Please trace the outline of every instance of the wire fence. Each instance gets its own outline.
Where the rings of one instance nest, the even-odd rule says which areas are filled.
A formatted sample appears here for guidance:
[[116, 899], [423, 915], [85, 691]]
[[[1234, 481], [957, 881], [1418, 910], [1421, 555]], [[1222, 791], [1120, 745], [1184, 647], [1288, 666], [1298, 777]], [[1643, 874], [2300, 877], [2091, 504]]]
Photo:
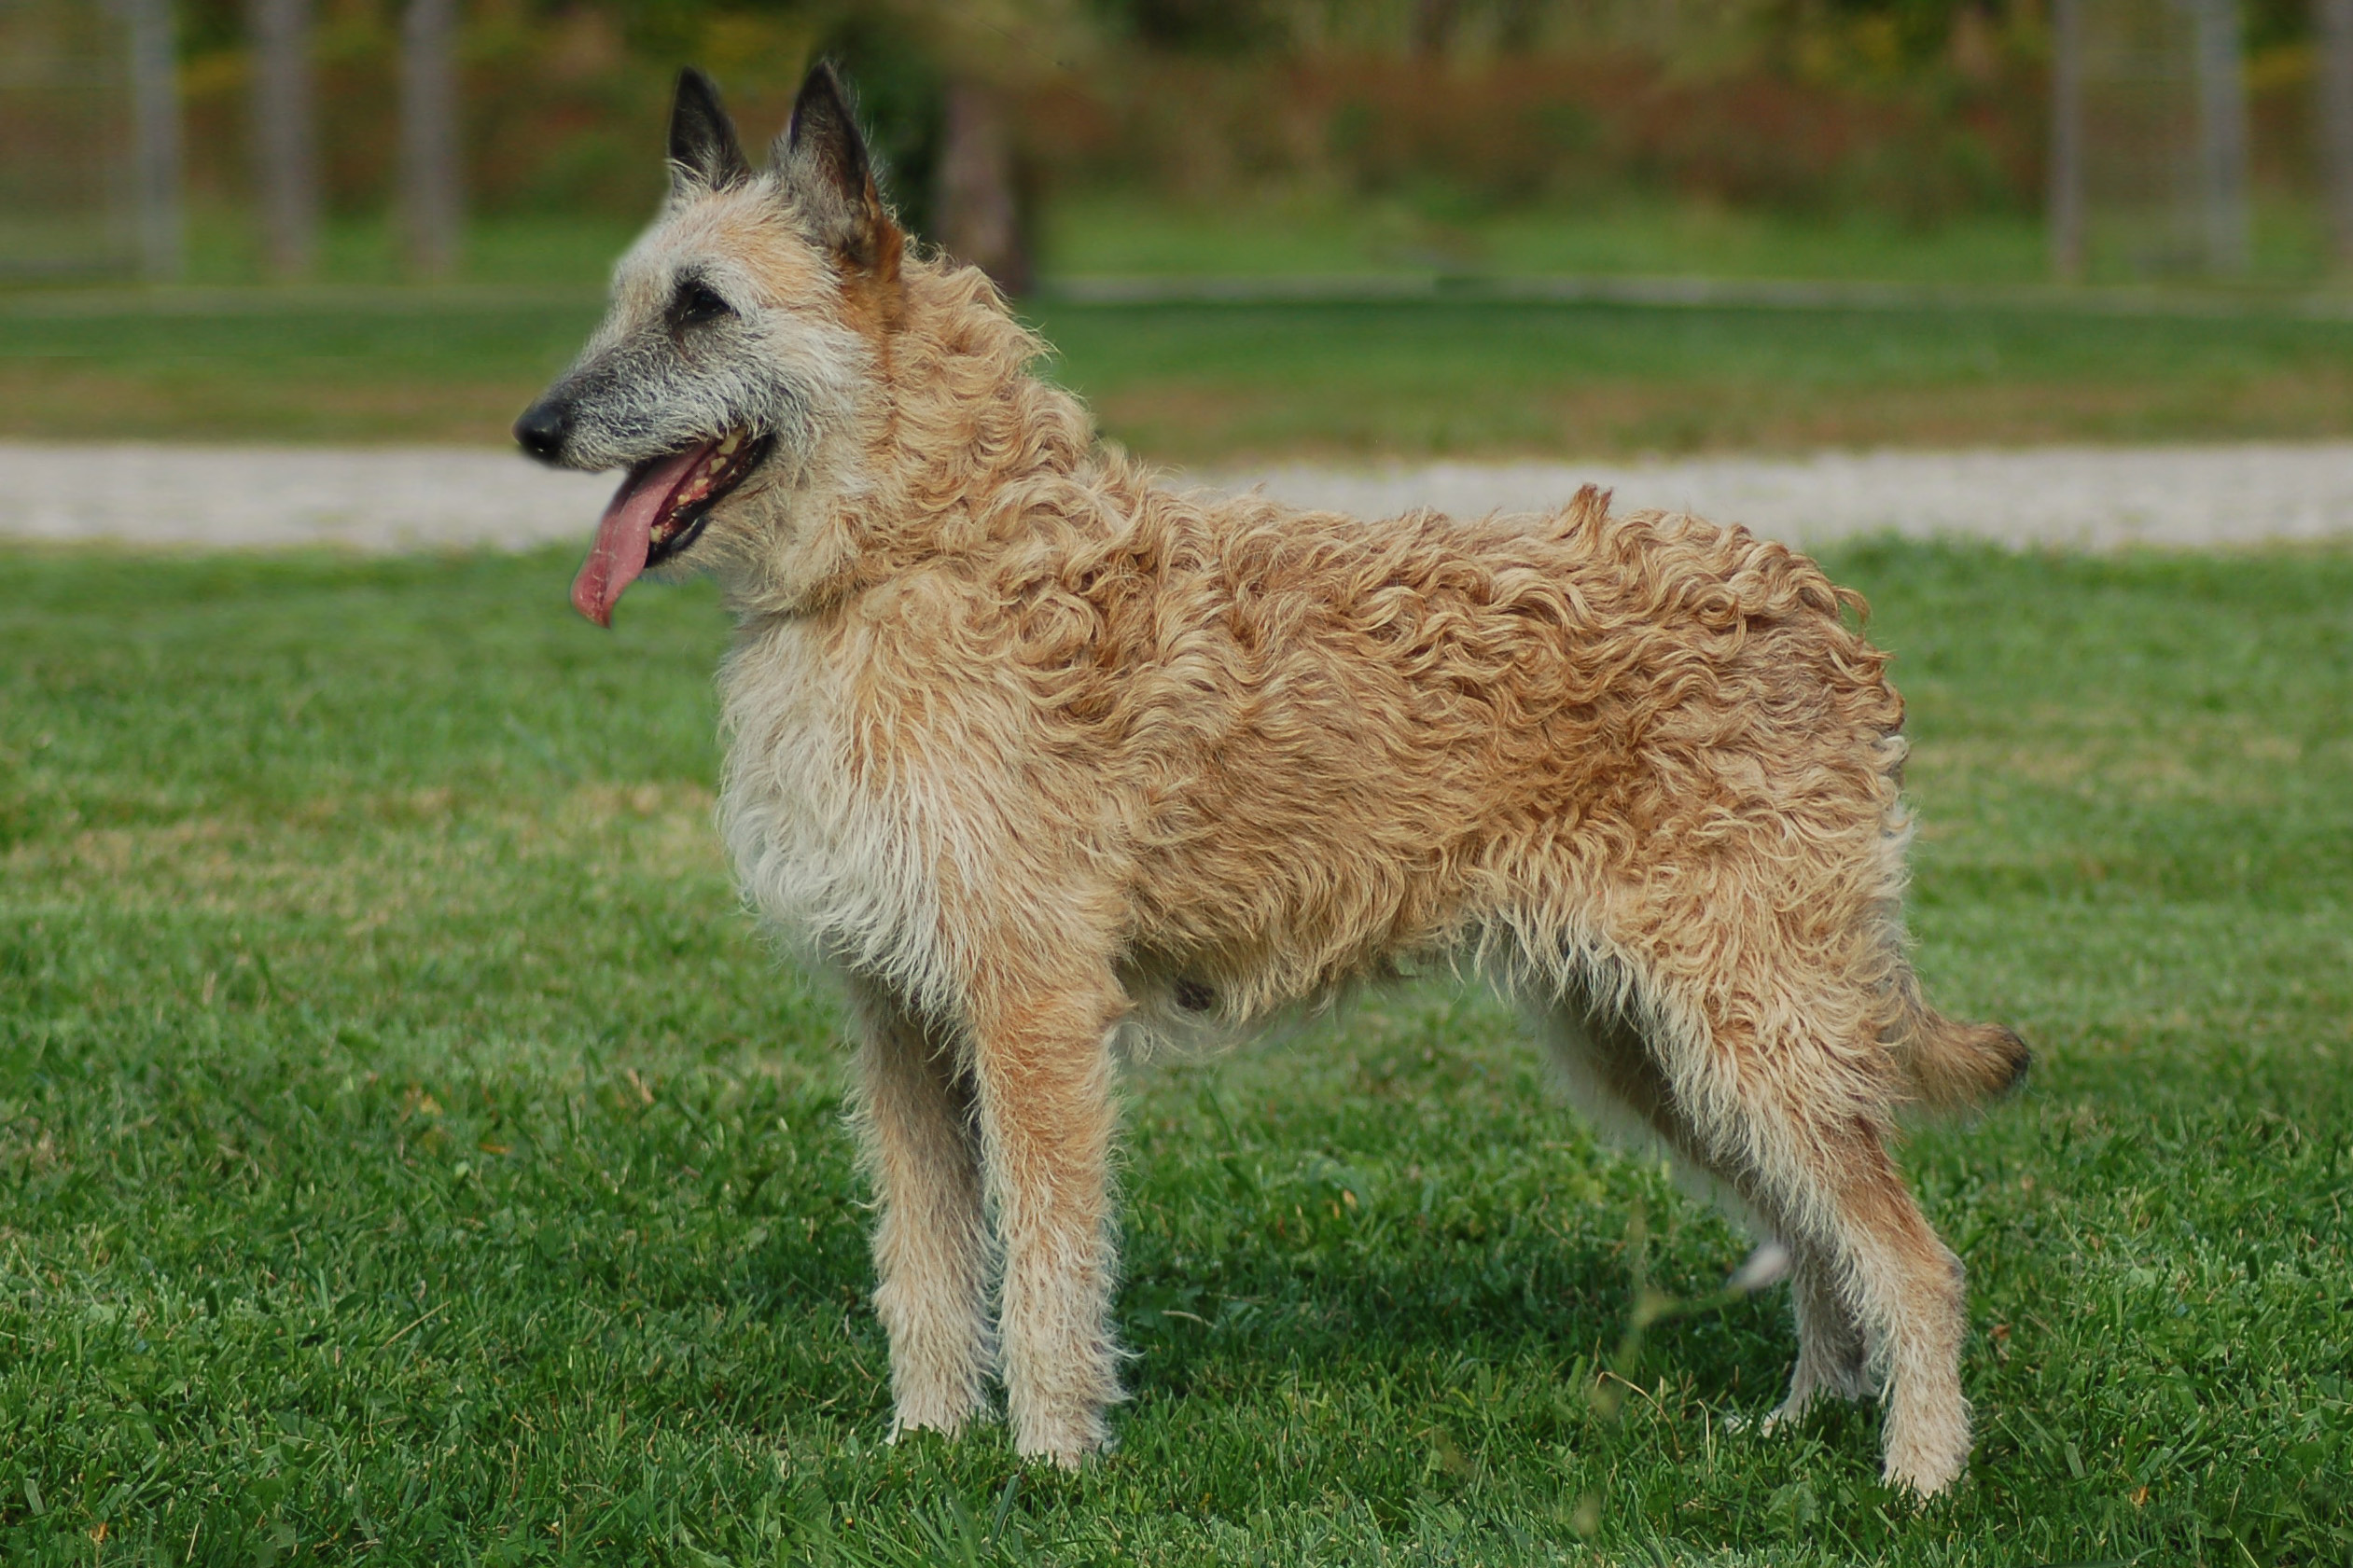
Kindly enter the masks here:
[[[2246, 273], [2250, 253], [2249, 114], [2240, 0], [2052, 0], [2051, 220], [2054, 268], [2063, 278], [2148, 279]], [[170, 0], [0, 0], [0, 279], [178, 275], [182, 247], [182, 117]], [[482, 143], [485, 103], [466, 111], [452, 61], [461, 10], [455, 0], [402, 0], [380, 65], [398, 77], [399, 210], [413, 274], [445, 278], [458, 266], [466, 159], [457, 128], [470, 122]], [[291, 278], [308, 271], [321, 199], [323, 118], [313, 112], [308, 21], [314, 0], [262, 0], [247, 8], [256, 29], [251, 102], [241, 115], [190, 114], [199, 128], [249, 118], [232, 160], [255, 155], [254, 193], [274, 273]], [[2353, 264], [2353, 0], [2313, 0], [2318, 57], [2313, 123], [2346, 261]], [[1706, 93], [1748, 146], [1818, 140], [1860, 146], [1897, 170], [1907, 189], [1932, 184], [1928, 164], [1889, 153], [1887, 127], [1858, 122], [1827, 135], [1828, 100], [1748, 101], [1720, 86]], [[1604, 5], [1592, 10], [1622, 32], [1654, 10], [1683, 27], [1726, 28], [1754, 7], [1727, 0], [1683, 9]], [[1538, 165], [1574, 161], [1525, 127], [1546, 121], [1537, 102], [1505, 118]], [[1432, 132], [1450, 167], [1467, 162], [1446, 133], [1478, 132], [1486, 122], [1457, 113]], [[1401, 66], [1405, 103], [1429, 97], [1429, 83]], [[1535, 101], [1569, 91], [1563, 82], [1530, 77]], [[594, 106], [568, 105], [576, 120]]]
[[87, 0], [0, 0], [0, 275], [29, 277], [125, 273], [138, 270], [143, 256], [138, 209], [135, 124], [130, 27], [121, 8]]
[[[2162, 274], [2231, 269], [2244, 261], [2244, 133], [2201, 87], [2201, 53], [2207, 16], [2221, 7], [2195, 0], [2085, 0], [2084, 91], [2087, 211], [2090, 244], [2117, 257], [2135, 274]], [[2220, 167], [2212, 167], [2214, 139], [2235, 140]]]

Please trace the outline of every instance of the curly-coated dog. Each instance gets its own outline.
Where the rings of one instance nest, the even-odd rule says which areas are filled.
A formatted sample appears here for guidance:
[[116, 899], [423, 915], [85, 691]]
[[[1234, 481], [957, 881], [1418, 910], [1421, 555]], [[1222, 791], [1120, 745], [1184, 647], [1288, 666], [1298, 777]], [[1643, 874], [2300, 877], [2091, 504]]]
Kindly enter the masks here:
[[1116, 1040], [1125, 1033], [1225, 1031], [1434, 955], [1468, 961], [1518, 997], [1589, 1101], [1650, 1128], [1783, 1242], [1791, 1258], [1800, 1352], [1782, 1417], [1819, 1395], [1886, 1392], [1886, 1476], [1925, 1495], [1949, 1487], [1968, 1457], [1962, 1270], [1910, 1197], [1887, 1149], [1900, 1103], [1965, 1104], [2016, 1081], [2028, 1059], [2016, 1035], [1930, 1011], [1904, 958], [1900, 701], [1846, 613], [1860, 604], [1782, 546], [1681, 515], [1615, 515], [1592, 489], [1554, 514], [1378, 521], [1171, 491], [1098, 440], [1079, 402], [1029, 372], [1041, 350], [979, 271], [911, 249], [880, 197], [843, 90], [826, 67], [812, 72], [768, 168], [751, 167], [707, 80], [682, 76], [670, 132], [671, 196], [657, 223], [619, 265], [609, 315], [576, 364], [516, 425], [532, 453], [575, 469], [626, 469], [572, 595], [601, 624], [639, 573], [664, 564], [716, 573], [738, 627], [721, 678], [730, 744], [719, 815], [748, 898], [844, 980], [853, 1002], [861, 1130], [881, 1200], [875, 1302], [890, 1340], [896, 1429], [956, 1431], [981, 1415], [998, 1371], [1018, 1450], [1072, 1465], [1105, 1445], [1120, 1356], [1106, 1319], [1116, 1271], [1108, 1180]]

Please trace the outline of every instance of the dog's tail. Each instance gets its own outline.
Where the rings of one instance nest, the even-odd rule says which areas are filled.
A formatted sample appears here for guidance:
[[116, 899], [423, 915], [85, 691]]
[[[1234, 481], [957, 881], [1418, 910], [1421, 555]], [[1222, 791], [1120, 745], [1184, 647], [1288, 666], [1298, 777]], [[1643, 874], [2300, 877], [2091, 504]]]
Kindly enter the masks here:
[[2015, 1090], [2026, 1078], [2032, 1061], [2032, 1051], [2016, 1033], [2000, 1025], [1967, 1023], [1947, 1019], [1917, 1001], [1911, 1008], [1910, 1030], [1900, 1050], [1916, 1101], [1936, 1111], [1963, 1111]]

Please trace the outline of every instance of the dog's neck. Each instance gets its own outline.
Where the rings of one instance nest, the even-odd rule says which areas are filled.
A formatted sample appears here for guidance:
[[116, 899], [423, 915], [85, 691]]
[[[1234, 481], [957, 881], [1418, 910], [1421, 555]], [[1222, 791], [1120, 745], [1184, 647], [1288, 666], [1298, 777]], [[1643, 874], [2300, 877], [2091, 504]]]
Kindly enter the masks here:
[[1030, 371], [1047, 346], [1013, 318], [982, 272], [944, 260], [910, 255], [901, 269], [894, 309], [870, 313], [859, 326], [872, 354], [871, 388], [852, 418], [822, 443], [799, 485], [788, 522], [768, 540], [759, 559], [739, 559], [721, 570], [731, 604], [740, 616], [811, 613], [842, 602], [923, 561], [987, 548], [1019, 534], [1026, 513], [1080, 472], [1095, 451], [1093, 423], [1079, 400]]

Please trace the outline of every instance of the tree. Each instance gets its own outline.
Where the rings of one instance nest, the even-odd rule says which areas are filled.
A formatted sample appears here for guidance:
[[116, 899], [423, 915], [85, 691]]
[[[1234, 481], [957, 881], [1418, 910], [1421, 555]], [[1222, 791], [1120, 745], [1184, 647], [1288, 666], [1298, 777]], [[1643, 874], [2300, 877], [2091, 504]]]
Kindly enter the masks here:
[[2199, 181], [2207, 264], [2214, 272], [2234, 275], [2245, 272], [2249, 265], [2249, 219], [2248, 201], [2249, 134], [2238, 0], [2194, 0]]
[[126, 0], [134, 113], [135, 171], [143, 273], [151, 281], [176, 281], [184, 271], [185, 240], [180, 112], [173, 20], [168, 0]]
[[2084, 214], [2082, 33], [2080, 0], [2054, 0], [2053, 15], [2052, 105], [2047, 221], [2051, 267], [2055, 277], [2067, 283], [2082, 279], [2084, 260]]
[[402, 22], [400, 60], [400, 204], [410, 268], [416, 275], [435, 279], [446, 278], [456, 269], [463, 215], [458, 98], [452, 55], [456, 0], [406, 0]]
[[2319, 55], [2319, 128], [2322, 156], [2336, 255], [2341, 265], [2353, 268], [2353, 0], [2317, 0]]
[[1039, 72], [1064, 66], [1085, 44], [1087, 32], [1070, 0], [896, 0], [890, 7], [910, 35], [923, 38], [946, 82], [932, 205], [934, 236], [951, 255], [982, 268], [1009, 293], [1023, 293], [1033, 281], [1025, 193], [1009, 99]]
[[253, 129], [264, 225], [266, 262], [271, 272], [281, 280], [306, 277], [314, 265], [319, 208], [319, 184], [309, 47], [310, 0], [248, 0], [247, 21], [256, 53], [253, 104]]
[[982, 269], [1009, 294], [1026, 293], [1034, 278], [1015, 153], [1002, 97], [992, 85], [969, 77], [952, 81], [947, 90], [936, 204], [939, 243], [953, 255]]

